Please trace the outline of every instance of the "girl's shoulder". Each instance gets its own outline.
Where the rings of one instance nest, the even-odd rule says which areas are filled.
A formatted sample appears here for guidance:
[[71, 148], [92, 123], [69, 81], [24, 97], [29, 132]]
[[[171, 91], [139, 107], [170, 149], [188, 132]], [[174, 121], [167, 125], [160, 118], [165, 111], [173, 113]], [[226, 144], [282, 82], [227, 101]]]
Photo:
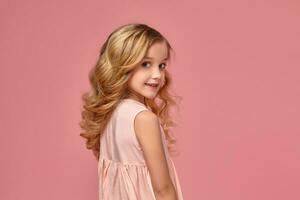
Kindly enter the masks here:
[[118, 105], [115, 111], [115, 117], [119, 119], [130, 118], [135, 118], [137, 114], [141, 112], [142, 111], [147, 111], [152, 112], [152, 110], [144, 104], [140, 102], [133, 99], [128, 99], [122, 99]]
[[[131, 119], [134, 119], [138, 113], [139, 113], [142, 111], [148, 111], [152, 113], [153, 113], [151, 109], [142, 103], [138, 101], [131, 99], [122, 99], [118, 106], [116, 110], [115, 116], [120, 119], [120, 118], [123, 119], [127, 117]], [[159, 120], [161, 123], [160, 119]]]

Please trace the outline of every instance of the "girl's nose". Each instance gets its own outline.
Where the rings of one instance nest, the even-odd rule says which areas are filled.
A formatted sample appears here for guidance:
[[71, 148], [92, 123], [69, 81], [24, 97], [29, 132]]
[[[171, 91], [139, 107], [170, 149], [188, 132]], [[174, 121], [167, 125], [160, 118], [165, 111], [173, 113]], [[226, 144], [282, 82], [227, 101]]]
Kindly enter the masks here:
[[153, 68], [152, 77], [155, 78], [161, 78], [162, 74], [161, 69], [160, 71], [159, 66]]

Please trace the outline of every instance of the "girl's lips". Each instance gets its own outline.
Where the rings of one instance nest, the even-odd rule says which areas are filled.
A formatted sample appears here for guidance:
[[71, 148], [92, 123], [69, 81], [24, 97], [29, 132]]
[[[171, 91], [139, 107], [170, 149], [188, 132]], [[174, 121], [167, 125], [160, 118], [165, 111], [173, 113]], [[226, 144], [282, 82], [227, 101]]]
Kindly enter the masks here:
[[150, 87], [153, 88], [157, 88], [159, 84], [153, 84], [145, 83], [145, 85]]
[[154, 86], [158, 86], [160, 84], [156, 83], [144, 83], [147, 85]]

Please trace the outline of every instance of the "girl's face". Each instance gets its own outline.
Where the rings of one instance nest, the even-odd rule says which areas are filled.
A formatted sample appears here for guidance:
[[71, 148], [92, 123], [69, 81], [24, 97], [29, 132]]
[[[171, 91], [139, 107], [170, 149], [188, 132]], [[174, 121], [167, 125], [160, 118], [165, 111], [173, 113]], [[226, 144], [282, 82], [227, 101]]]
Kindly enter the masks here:
[[[165, 68], [167, 64], [168, 58], [168, 50], [167, 46], [165, 42], [155, 42], [148, 50], [146, 55], [138, 66], [133, 70], [132, 75], [128, 83], [129, 91], [129, 97], [138, 101], [144, 104], [144, 98], [153, 99], [155, 98], [160, 88], [163, 86], [165, 77]], [[155, 84], [151, 85], [148, 84]]]

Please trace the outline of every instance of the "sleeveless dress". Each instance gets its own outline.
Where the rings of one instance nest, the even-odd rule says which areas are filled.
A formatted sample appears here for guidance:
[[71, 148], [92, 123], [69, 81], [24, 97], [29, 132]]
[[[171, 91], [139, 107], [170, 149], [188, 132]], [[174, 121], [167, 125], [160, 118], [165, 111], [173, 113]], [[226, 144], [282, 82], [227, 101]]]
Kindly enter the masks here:
[[[113, 112], [112, 116], [108, 123], [106, 128], [101, 137], [100, 142], [100, 152], [98, 166], [99, 188], [99, 200], [156, 200], [151, 182], [149, 171], [145, 162], [142, 149], [137, 140], [134, 130], [134, 120], [136, 115], [143, 110], [149, 110], [144, 104], [132, 99], [122, 99], [121, 101]], [[176, 172], [175, 166], [169, 154], [167, 147], [167, 142], [161, 124], [160, 126], [162, 139], [165, 153], [171, 178], [179, 200], [183, 200], [183, 195], [181, 189], [178, 176]]]

